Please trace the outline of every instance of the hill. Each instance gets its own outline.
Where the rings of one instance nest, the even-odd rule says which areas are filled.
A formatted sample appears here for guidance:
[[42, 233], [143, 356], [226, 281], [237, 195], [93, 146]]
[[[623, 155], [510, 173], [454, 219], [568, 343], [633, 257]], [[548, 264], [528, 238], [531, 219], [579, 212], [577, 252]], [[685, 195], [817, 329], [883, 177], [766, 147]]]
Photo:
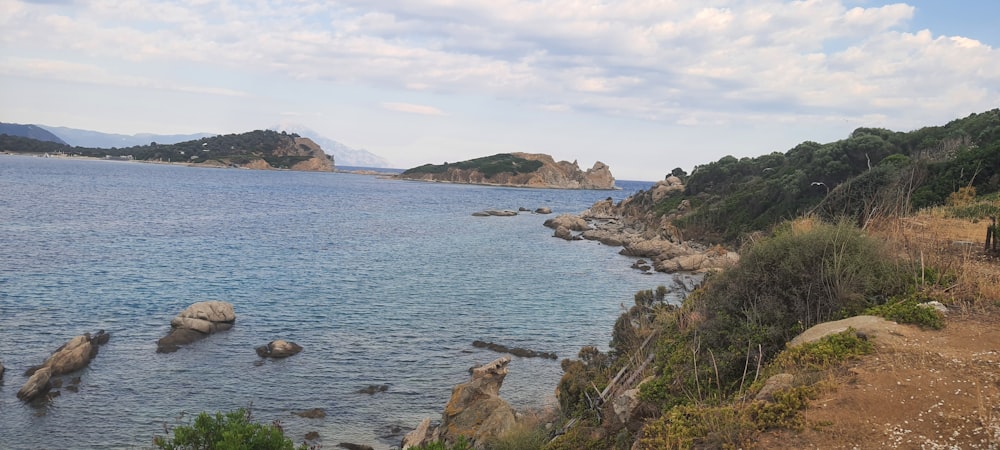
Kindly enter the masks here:
[[777, 223], [811, 212], [826, 218], [848, 216], [862, 226], [881, 215], [902, 214], [924, 207], [942, 204], [961, 187], [973, 187], [980, 195], [1000, 191], [1000, 110], [996, 109], [952, 121], [942, 126], [930, 126], [906, 133], [874, 128], [858, 128], [848, 138], [825, 144], [807, 141], [783, 153], [777, 152], [753, 158], [724, 157], [717, 161], [695, 167], [690, 176], [676, 168], [672, 174], [684, 182], [684, 189], [656, 195], [650, 190], [629, 200], [619, 212], [658, 227], [662, 219], [687, 239], [701, 240], [710, 243], [733, 243], [751, 233], [768, 230]]
[[216, 136], [167, 145], [154, 143], [147, 145], [108, 149], [77, 147], [0, 134], [0, 151], [19, 153], [44, 153], [103, 158], [130, 159], [144, 161], [182, 163], [204, 166], [267, 169], [274, 168], [311, 171], [333, 171], [333, 161], [311, 140], [294, 134], [280, 133], [273, 131], [256, 130], [251, 132]]
[[38, 126], [61, 138], [64, 143], [73, 146], [92, 148], [120, 148], [147, 145], [152, 143], [167, 144], [173, 144], [213, 136], [211, 133], [179, 134], [170, 135], [143, 133], [130, 135], [109, 133], [104, 133], [98, 131], [43, 125]]
[[36, 125], [24, 124], [0, 123], [0, 134], [5, 134], [13, 136], [23, 137], [37, 140], [62, 144], [66, 144], [66, 142], [56, 135], [43, 128]]
[[508, 153], [479, 158], [456, 163], [430, 164], [408, 169], [396, 177], [401, 179], [458, 183], [541, 188], [570, 189], [614, 189], [614, 179], [608, 166], [599, 162], [586, 171], [582, 171], [576, 162], [571, 163], [564, 161], [556, 162], [550, 155], [522, 153]]

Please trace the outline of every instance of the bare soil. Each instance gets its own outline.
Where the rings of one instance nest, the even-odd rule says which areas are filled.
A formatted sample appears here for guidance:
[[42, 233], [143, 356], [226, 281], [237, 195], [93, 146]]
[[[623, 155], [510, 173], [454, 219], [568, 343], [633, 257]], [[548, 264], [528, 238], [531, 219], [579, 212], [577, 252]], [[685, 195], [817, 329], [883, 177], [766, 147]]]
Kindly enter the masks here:
[[1000, 313], [992, 308], [986, 311], [980, 309], [974, 313], [958, 311], [949, 313], [946, 327], [941, 330], [924, 330], [910, 325], [893, 325], [874, 337], [877, 352], [832, 371], [827, 386], [804, 412], [806, 426], [800, 431], [778, 430], [762, 433], [756, 443], [756, 448], [879, 449], [888, 448], [913, 449], [1000, 449]]

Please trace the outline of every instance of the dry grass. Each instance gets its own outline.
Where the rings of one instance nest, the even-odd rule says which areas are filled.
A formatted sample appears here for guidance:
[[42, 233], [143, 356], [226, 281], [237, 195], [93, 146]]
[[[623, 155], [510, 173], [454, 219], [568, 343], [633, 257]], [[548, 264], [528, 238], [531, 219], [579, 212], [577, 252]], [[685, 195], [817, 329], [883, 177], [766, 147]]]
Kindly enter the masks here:
[[872, 234], [887, 241], [892, 249], [899, 255], [909, 257], [923, 268], [922, 276], [915, 282], [941, 300], [954, 306], [976, 310], [986, 307], [1000, 307], [1000, 266], [996, 257], [988, 255], [984, 250], [984, 246], [988, 221], [950, 218], [946, 208], [933, 208], [909, 217], [883, 219], [873, 224], [869, 229]]

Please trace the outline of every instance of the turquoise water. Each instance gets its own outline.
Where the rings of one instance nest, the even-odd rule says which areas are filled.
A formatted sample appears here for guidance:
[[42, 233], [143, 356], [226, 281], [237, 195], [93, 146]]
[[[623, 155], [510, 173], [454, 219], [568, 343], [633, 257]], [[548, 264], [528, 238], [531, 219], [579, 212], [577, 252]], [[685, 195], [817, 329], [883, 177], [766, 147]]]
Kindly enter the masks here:
[[[454, 384], [465, 381], [468, 368], [501, 355], [470, 346], [477, 339], [573, 357], [584, 344], [606, 348], [614, 320], [637, 290], [673, 283], [668, 274], [643, 275], [629, 268], [633, 260], [595, 242], [558, 240], [542, 223], [548, 216], [523, 213], [514, 217], [471, 217], [476, 210], [551, 207], [555, 214], [581, 211], [609, 195], [617, 200], [652, 183], [622, 183], [622, 191], [559, 191], [408, 182], [351, 174], [190, 168], [166, 165], [0, 156], [0, 359], [8, 370], [0, 385], [0, 449], [149, 447], [152, 436], [200, 411], [228, 410], [251, 404], [258, 421], [280, 420], [288, 435], [300, 441], [306, 432], [318, 430], [327, 449], [345, 441], [387, 448], [398, 443], [396, 428], [413, 428], [424, 416], [438, 418]], [[46, 403], [28, 406], [15, 398], [27, 367], [39, 363], [72, 336], [100, 329], [111, 332], [111, 340], [81, 374], [80, 392], [66, 392]], [[155, 354], [156, 340], [168, 332], [170, 319], [192, 302], [212, 299], [234, 303], [237, 326], [171, 354]], [[514, 357], [501, 395], [518, 408], [551, 405], [561, 372], [558, 361]], [[306, 349], [290, 359], [260, 363], [253, 348], [278, 338], [295, 341]], [[291, 413], [312, 408], [326, 409], [325, 419], [303, 419]], [[372, 396], [357, 391], [371, 384], [388, 384], [389, 390]]]

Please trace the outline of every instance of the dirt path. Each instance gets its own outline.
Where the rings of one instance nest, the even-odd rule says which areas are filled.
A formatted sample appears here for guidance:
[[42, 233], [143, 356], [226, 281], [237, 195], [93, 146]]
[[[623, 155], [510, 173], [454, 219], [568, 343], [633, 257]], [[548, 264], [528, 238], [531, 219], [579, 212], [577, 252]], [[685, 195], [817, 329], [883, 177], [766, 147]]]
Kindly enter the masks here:
[[1000, 449], [1000, 313], [974, 315], [952, 313], [944, 330], [922, 330], [916, 327], [903, 325], [893, 327], [895, 331], [879, 333], [875, 339], [877, 353], [849, 364], [830, 376], [833, 388], [822, 393], [804, 413], [807, 425], [803, 431], [775, 431], [764, 433], [757, 442], [759, 448], [877, 449], [890, 448], [915, 449]]

